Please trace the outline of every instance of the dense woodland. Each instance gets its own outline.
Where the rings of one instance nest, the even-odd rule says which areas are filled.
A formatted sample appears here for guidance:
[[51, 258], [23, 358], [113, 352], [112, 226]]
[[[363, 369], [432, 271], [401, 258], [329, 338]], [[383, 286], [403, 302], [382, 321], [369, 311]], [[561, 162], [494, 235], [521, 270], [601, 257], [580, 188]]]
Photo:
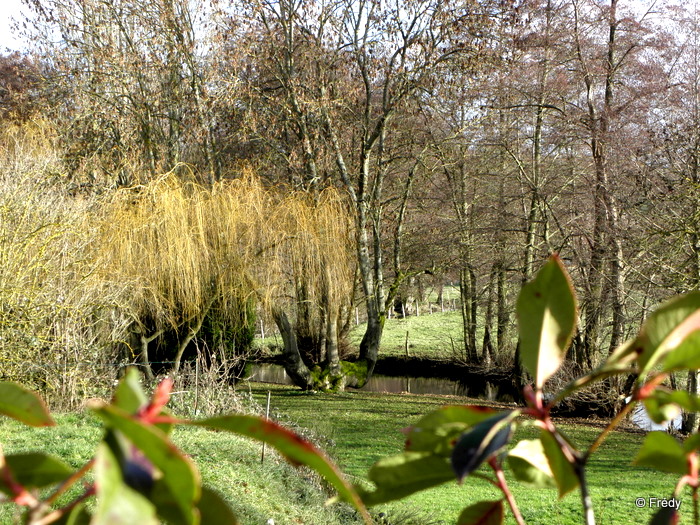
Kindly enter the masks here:
[[[18, 26], [30, 48], [0, 56], [0, 349], [4, 375], [51, 390], [83, 392], [95, 383], [66, 364], [84, 361], [137, 361], [151, 374], [151, 363], [166, 361], [178, 372], [183, 358], [201, 350], [222, 358], [246, 354], [259, 315], [274, 321], [282, 336], [288, 371], [304, 389], [363, 384], [381, 355], [381, 336], [388, 313], [431, 287], [460, 283], [465, 361], [473, 365], [510, 362], [518, 374], [514, 308], [517, 292], [550, 253], [560, 253], [579, 295], [580, 323], [569, 356], [572, 365], [586, 371], [627, 338], [663, 298], [699, 287], [700, 277], [700, 14], [687, 2], [615, 0], [414, 0], [387, 2], [368, 0], [260, 0], [252, 2], [189, 0], [24, 0], [34, 15]], [[366, 333], [354, 357], [345, 340], [357, 306], [367, 315]], [[698, 390], [696, 373], [689, 374], [688, 389]]]

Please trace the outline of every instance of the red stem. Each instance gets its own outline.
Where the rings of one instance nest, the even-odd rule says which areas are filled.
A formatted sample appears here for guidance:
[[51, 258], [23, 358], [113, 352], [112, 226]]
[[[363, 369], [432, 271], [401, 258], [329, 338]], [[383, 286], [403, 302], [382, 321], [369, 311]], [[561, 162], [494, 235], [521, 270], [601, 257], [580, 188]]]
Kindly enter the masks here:
[[32, 522], [32, 525], [47, 525], [52, 523], [59, 519], [72, 510], [76, 506], [96, 493], [95, 488], [93, 484], [92, 486], [88, 487], [85, 492], [70, 503], [64, 507], [50, 512], [39, 520]]
[[507, 484], [503, 470], [500, 464], [496, 458], [492, 457], [489, 461], [489, 464], [494, 471], [497, 481], [497, 486], [503, 493], [507, 501], [515, 519], [518, 525], [526, 525], [524, 520], [518, 508], [515, 500]]
[[82, 467], [65, 480], [56, 490], [56, 491], [45, 500], [45, 504], [50, 505], [59, 497], [79, 479], [83, 477], [92, 467], [95, 461], [94, 458], [89, 461]]

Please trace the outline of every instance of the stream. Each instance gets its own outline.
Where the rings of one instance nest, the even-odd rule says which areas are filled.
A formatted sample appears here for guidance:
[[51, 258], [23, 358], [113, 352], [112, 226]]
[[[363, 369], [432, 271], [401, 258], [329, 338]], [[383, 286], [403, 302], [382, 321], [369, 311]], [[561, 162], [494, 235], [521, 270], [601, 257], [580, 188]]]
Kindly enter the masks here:
[[[468, 381], [457, 381], [449, 379], [400, 376], [388, 376], [375, 374], [361, 390], [371, 392], [424, 394], [465, 396], [490, 401], [513, 402], [513, 396], [509, 392], [509, 388], [494, 381], [490, 381], [477, 377], [470, 377]], [[260, 382], [289, 385], [294, 384], [282, 366], [274, 364], [256, 364], [252, 368], [250, 380], [254, 382]], [[680, 428], [681, 420], [680, 416], [671, 421], [664, 424], [656, 424], [649, 417], [643, 405], [639, 404], [634, 411], [631, 420], [638, 428], [648, 431], [675, 429]]]
[[[400, 393], [446, 395], [453, 395], [469, 397], [492, 401], [512, 402], [513, 398], [506, 387], [495, 382], [486, 380], [482, 378], [470, 378], [468, 383], [449, 379], [400, 376], [390, 376], [374, 374], [361, 390], [369, 392]], [[256, 364], [252, 369], [250, 380], [256, 382], [265, 382], [277, 384], [294, 384], [282, 366], [274, 364]]]

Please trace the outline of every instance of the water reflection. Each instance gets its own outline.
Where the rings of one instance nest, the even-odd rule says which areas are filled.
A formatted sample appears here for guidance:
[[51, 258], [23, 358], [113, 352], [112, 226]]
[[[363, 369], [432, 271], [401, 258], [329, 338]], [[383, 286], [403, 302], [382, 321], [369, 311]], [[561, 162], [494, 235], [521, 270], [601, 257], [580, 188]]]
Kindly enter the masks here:
[[[456, 395], [494, 401], [513, 401], [510, 385], [500, 385], [477, 376], [467, 378], [463, 381], [457, 381], [439, 378], [401, 377], [374, 375], [361, 390], [371, 392], [402, 393], [444, 395]], [[250, 379], [254, 381], [281, 384], [292, 384], [291, 380], [282, 366], [271, 364], [253, 365]]]
[[640, 403], [635, 409], [631, 417], [632, 422], [638, 427], [646, 431], [663, 431], [676, 430], [680, 429], [682, 420], [680, 415], [670, 421], [660, 424], [654, 423], [650, 418], [643, 404]]
[[457, 381], [446, 379], [432, 378], [397, 377], [374, 375], [361, 390], [375, 392], [424, 394], [443, 395], [453, 395], [470, 397], [493, 401], [512, 401], [512, 397], [505, 393], [496, 385], [490, 382], [482, 380], [470, 381]]
[[286, 372], [283, 366], [272, 364], [255, 364], [252, 368], [250, 377], [249, 378], [251, 381], [277, 384], [292, 385], [293, 382]]

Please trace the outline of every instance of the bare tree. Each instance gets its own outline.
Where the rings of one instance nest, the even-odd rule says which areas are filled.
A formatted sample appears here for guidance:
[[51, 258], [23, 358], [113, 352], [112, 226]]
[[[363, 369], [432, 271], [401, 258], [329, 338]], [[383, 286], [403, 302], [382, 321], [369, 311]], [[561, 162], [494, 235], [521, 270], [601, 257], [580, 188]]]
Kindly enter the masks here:
[[[38, 49], [51, 64], [49, 79], [53, 89], [69, 94], [70, 104], [63, 106], [61, 117], [68, 120], [68, 137], [73, 143], [72, 159], [74, 170], [89, 160], [94, 169], [95, 160], [102, 162], [102, 168], [112, 180], [124, 185], [130, 183], [136, 167], [129, 164], [135, 161], [145, 168], [152, 178], [158, 173], [172, 169], [183, 161], [198, 165], [210, 184], [220, 176], [212, 119], [207, 107], [207, 87], [209, 70], [203, 60], [206, 43], [200, 36], [205, 16], [212, 10], [204, 0], [179, 0], [130, 2], [54, 0], [43, 2], [24, 0], [37, 15], [27, 23], [33, 26], [32, 36]], [[58, 33], [60, 41], [53, 41]]]

